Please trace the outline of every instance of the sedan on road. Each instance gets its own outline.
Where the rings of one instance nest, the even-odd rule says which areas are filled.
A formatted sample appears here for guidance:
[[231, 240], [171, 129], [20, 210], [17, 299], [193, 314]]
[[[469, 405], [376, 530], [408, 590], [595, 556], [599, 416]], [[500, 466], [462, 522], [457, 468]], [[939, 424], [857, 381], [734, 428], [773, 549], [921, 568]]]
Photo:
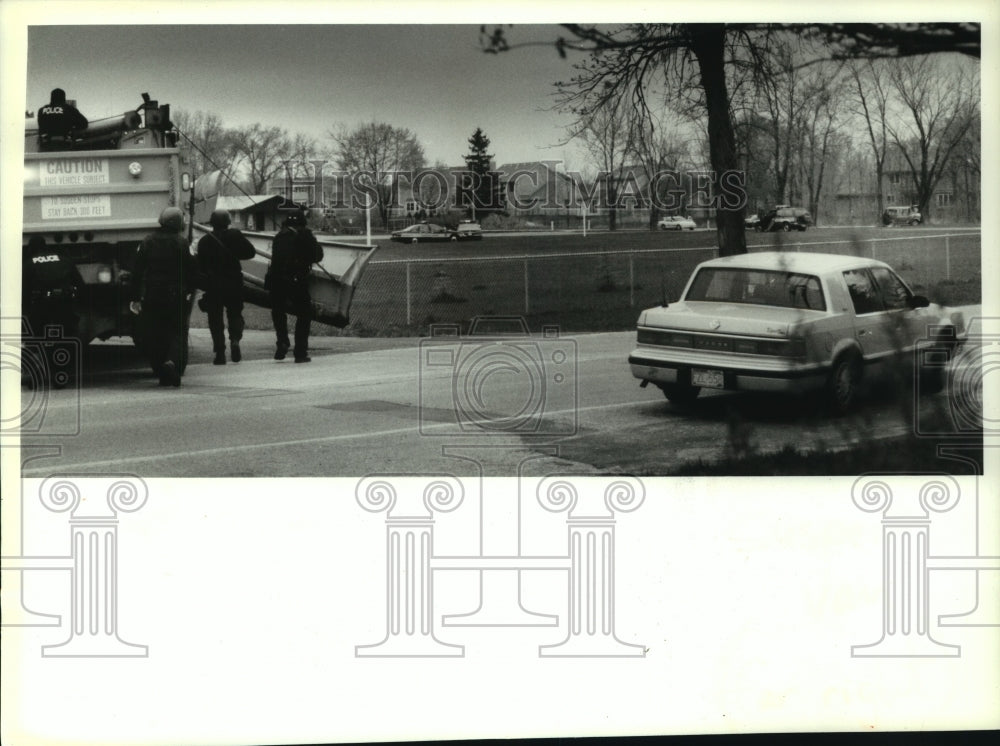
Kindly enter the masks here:
[[413, 243], [437, 241], [445, 241], [452, 240], [451, 232], [443, 226], [432, 223], [418, 223], [391, 234], [391, 240], [403, 243]]
[[662, 230], [675, 230], [679, 231], [684, 229], [693, 230], [696, 228], [696, 223], [688, 217], [676, 216], [667, 216], [658, 221], [658, 227]]
[[398, 231], [393, 232], [390, 237], [392, 241], [404, 243], [413, 243], [439, 241], [481, 240], [482, 234], [479, 224], [473, 223], [461, 223], [455, 228], [450, 228], [432, 223], [419, 223]]
[[928, 299], [915, 293], [886, 263], [854, 256], [790, 252], [763, 252], [714, 259], [697, 265], [679, 301], [642, 311], [637, 323], [637, 343], [628, 360], [633, 376], [645, 385], [656, 384], [673, 404], [691, 404], [702, 389], [800, 393], [810, 391], [823, 392], [832, 412], [840, 414], [852, 407], [861, 382], [916, 368], [920, 393], [934, 393], [944, 386], [947, 362], [967, 335], [963, 313], [930, 303]]
[[451, 240], [482, 240], [482, 235], [481, 227], [478, 223], [472, 222], [460, 222], [458, 226], [450, 231], [450, 236]]

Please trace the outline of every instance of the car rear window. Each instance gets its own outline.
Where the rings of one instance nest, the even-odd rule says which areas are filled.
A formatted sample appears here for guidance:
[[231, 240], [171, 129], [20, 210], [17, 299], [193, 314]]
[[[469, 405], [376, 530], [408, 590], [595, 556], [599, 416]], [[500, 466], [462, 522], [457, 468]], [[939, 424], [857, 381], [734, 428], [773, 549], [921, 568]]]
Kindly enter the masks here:
[[736, 303], [816, 310], [827, 310], [820, 281], [816, 276], [777, 270], [767, 270], [728, 268], [704, 268], [699, 270], [685, 298], [689, 301], [703, 301]]

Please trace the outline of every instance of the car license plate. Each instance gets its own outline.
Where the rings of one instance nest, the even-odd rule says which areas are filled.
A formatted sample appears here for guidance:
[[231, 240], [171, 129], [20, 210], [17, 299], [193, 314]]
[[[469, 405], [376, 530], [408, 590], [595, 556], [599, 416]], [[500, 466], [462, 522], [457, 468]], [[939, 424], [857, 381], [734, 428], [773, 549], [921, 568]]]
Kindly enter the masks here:
[[724, 381], [723, 372], [720, 370], [692, 369], [691, 374], [691, 385], [696, 386], [710, 388], [720, 389], [724, 388]]

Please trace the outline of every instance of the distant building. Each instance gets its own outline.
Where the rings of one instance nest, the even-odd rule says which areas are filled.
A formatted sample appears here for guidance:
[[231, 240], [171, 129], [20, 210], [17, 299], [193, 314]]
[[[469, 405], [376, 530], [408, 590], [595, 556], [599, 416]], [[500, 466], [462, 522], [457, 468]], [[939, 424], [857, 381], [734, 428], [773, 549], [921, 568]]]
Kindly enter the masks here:
[[[981, 218], [981, 193], [979, 172], [961, 158], [955, 156], [946, 167], [931, 196], [924, 218], [929, 223], [979, 222]], [[860, 179], [852, 178], [850, 183], [841, 187], [834, 196], [833, 211], [827, 221], [836, 224], [854, 224], [871, 225], [879, 223], [877, 192], [873, 167], [871, 173]], [[881, 188], [884, 206], [905, 206], [918, 203], [916, 188], [910, 167], [899, 148], [891, 148], [884, 164]]]
[[562, 216], [568, 213], [579, 214], [583, 202], [581, 186], [570, 176], [555, 168], [555, 162], [536, 161], [502, 164], [499, 169], [503, 194], [506, 196], [508, 212], [512, 215], [524, 216], [555, 217]]
[[[460, 166], [430, 167], [413, 172], [412, 179], [402, 178], [393, 188], [387, 215], [391, 228], [403, 227], [417, 220], [449, 217], [451, 221], [454, 211], [466, 211], [464, 204], [456, 204], [459, 193], [456, 174], [468, 170], [464, 164]], [[322, 195], [316, 200], [316, 181], [314, 177], [305, 177], [301, 174], [290, 180], [286, 172], [276, 177], [269, 184], [271, 191], [294, 201], [309, 204], [326, 218], [331, 230], [352, 230], [364, 222], [365, 192], [354, 188], [351, 178], [335, 173], [332, 168], [322, 179]], [[373, 220], [381, 214], [373, 208]]]
[[277, 231], [290, 210], [305, 209], [305, 204], [288, 200], [284, 196], [275, 194], [258, 195], [218, 196], [216, 210], [227, 210], [233, 227], [243, 230], [258, 231]]

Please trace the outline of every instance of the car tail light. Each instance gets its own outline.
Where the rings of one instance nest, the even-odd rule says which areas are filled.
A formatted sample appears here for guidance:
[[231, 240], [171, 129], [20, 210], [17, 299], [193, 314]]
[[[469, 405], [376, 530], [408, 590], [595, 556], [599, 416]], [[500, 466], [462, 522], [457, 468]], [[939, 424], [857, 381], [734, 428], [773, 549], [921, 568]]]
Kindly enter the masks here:
[[663, 330], [644, 329], [640, 328], [637, 332], [637, 343], [642, 344], [690, 348], [695, 346], [693, 335]]

